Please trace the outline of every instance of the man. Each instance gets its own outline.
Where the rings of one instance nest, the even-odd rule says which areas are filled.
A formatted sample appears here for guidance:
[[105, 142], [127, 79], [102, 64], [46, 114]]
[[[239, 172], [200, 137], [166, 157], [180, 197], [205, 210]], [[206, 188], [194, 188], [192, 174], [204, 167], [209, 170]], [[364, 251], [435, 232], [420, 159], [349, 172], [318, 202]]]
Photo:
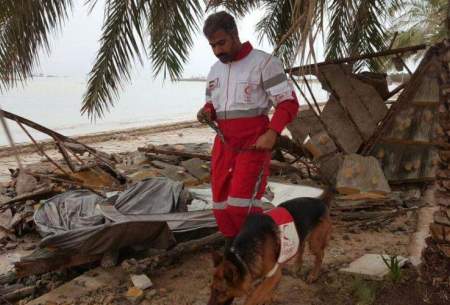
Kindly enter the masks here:
[[[220, 60], [212, 66], [207, 79], [206, 104], [197, 114], [199, 122], [216, 121], [223, 138], [215, 137], [211, 163], [213, 204], [214, 214], [220, 231], [230, 241], [237, 235], [248, 213], [262, 213], [261, 198], [265, 189], [268, 175], [272, 149], [276, 141], [277, 136], [296, 115], [298, 110], [298, 102], [293, 89], [289, 83], [280, 60], [262, 51], [253, 49], [249, 42], [241, 43], [234, 18], [226, 12], [219, 12], [209, 16], [205, 22], [203, 31], [215, 55]], [[271, 121], [267, 115], [272, 105], [276, 107]]]

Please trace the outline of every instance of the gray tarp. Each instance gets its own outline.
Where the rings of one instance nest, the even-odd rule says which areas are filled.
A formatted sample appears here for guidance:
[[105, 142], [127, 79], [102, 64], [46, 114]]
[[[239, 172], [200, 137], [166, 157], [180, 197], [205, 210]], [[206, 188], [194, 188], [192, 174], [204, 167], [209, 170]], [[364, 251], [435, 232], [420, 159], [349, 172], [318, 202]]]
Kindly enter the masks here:
[[48, 200], [35, 212], [34, 219], [38, 230], [43, 237], [40, 247], [49, 247], [64, 252], [74, 252], [82, 254], [97, 254], [106, 252], [111, 249], [116, 249], [126, 246], [143, 243], [156, 248], [167, 248], [174, 241], [172, 232], [183, 232], [196, 229], [216, 226], [211, 210], [184, 212], [176, 212], [185, 208], [183, 184], [164, 178], [152, 178], [133, 185], [126, 190], [107, 199], [101, 197], [87, 190], [72, 191], [55, 196]]

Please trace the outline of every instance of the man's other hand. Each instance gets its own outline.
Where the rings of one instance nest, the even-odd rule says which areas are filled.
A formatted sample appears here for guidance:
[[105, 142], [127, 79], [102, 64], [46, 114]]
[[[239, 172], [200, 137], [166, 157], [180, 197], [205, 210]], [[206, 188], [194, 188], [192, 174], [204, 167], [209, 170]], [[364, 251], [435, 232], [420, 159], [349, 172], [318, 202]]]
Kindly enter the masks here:
[[210, 112], [204, 110], [206, 109], [202, 108], [198, 111], [197, 115], [197, 119], [199, 122], [204, 124], [208, 122], [212, 121], [212, 116]]
[[277, 134], [274, 130], [270, 129], [268, 129], [265, 133], [258, 138], [254, 146], [255, 149], [260, 150], [272, 150], [276, 142], [277, 138]]

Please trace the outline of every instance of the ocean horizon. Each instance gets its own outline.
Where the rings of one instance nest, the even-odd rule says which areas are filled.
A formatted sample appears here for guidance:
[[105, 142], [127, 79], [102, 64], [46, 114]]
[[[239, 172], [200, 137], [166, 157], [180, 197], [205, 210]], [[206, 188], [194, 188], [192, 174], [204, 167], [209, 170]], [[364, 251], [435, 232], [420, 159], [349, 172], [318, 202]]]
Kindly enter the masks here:
[[[24, 117], [67, 136], [76, 136], [135, 128], [152, 126], [189, 120], [195, 120], [197, 111], [204, 103], [205, 81], [175, 81], [155, 79], [150, 75], [134, 78], [131, 83], [125, 85], [123, 90], [114, 106], [110, 108], [110, 112], [105, 112], [104, 117], [92, 121], [85, 115], [80, 115], [81, 103], [86, 87], [86, 80], [81, 77], [59, 76], [38, 76], [15, 88], [0, 95], [0, 106], [5, 110]], [[19, 144], [32, 142], [15, 122], [7, 120], [8, 125], [15, 143]], [[320, 103], [327, 99], [327, 93], [321, 89], [320, 83], [312, 82], [313, 92]], [[36, 140], [49, 139], [45, 134], [28, 129]], [[1, 127], [0, 138], [0, 146], [8, 145], [7, 137]], [[307, 104], [299, 94], [300, 104]]]

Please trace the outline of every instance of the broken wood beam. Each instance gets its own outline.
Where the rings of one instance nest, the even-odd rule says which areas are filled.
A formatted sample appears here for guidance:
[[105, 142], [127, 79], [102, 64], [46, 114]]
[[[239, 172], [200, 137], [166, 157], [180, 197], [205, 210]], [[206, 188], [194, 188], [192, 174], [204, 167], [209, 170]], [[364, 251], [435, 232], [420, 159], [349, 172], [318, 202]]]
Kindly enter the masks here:
[[13, 204], [19, 202], [29, 200], [31, 199], [36, 200], [58, 193], [62, 192], [63, 190], [55, 185], [50, 185], [52, 186], [48, 186], [42, 187], [32, 192], [22, 194], [22, 195], [14, 197], [8, 201], [5, 202], [0, 205], [0, 211], [2, 211], [9, 207]]
[[[29, 256], [22, 259], [14, 264], [16, 272], [18, 278], [21, 278], [32, 275], [36, 275], [46, 273], [55, 270], [68, 268], [73, 266], [77, 266], [81, 265], [95, 262], [101, 260], [103, 254], [89, 255], [81, 255], [83, 254], [62, 256], [61, 255], [55, 256], [50, 252], [45, 254], [45, 249], [43, 250], [39, 249], [38, 251], [44, 251], [44, 252], [36, 254], [34, 259]], [[35, 252], [31, 255], [35, 254], [36, 250]]]
[[68, 176], [71, 176], [67, 172], [52, 159], [48, 156], [42, 148], [36, 141], [24, 126], [20, 122], [16, 120], [17, 123], [26, 134], [31, 140], [34, 144], [39, 152], [46, 157], [46, 159], [64, 174]]
[[[107, 159], [109, 159], [108, 155], [93, 148], [77, 141], [61, 134], [57, 132], [43, 126], [30, 120], [20, 116], [4, 110], [2, 110], [2, 115], [6, 118], [16, 122], [19, 122], [36, 130], [46, 134], [53, 138], [56, 141], [62, 142], [69, 146], [68, 142], [69, 143], [75, 144], [80, 147], [84, 148], [85, 151], [89, 152], [104, 162], [109, 163]], [[105, 160], [105, 156], [108, 156], [106, 159]]]
[[142, 259], [137, 261], [137, 265], [151, 272], [159, 266], [164, 263], [170, 262], [172, 260], [178, 258], [182, 255], [200, 250], [207, 246], [220, 242], [224, 239], [223, 235], [219, 232], [217, 232], [212, 234], [205, 237], [180, 243], [170, 250]]
[[[148, 147], [138, 147], [138, 151], [149, 153], [163, 154], [168, 155], [173, 155], [183, 157], [189, 159], [194, 158], [198, 158], [202, 160], [211, 161], [211, 154], [193, 153], [187, 152], [168, 149], [163, 149], [152, 146]], [[276, 162], [272, 160], [270, 164], [270, 170], [280, 172], [278, 171], [287, 172], [297, 172], [301, 173], [300, 169], [287, 163]]]
[[335, 60], [331, 60], [318, 63], [294, 67], [285, 69], [285, 73], [291, 73], [294, 75], [299, 75], [308, 74], [312, 71], [315, 71], [315, 68], [326, 65], [335, 64], [350, 63], [355, 62], [361, 60], [369, 59], [379, 57], [389, 56], [393, 56], [411, 52], [414, 53], [418, 51], [426, 48], [428, 46], [425, 44], [421, 44], [419, 45], [401, 48], [387, 50], [374, 53], [365, 54], [357, 56], [348, 57], [340, 59]]
[[408, 81], [407, 81], [403, 83], [398, 86], [388, 93], [390, 94], [388, 95], [386, 100], [387, 100], [402, 90], [408, 85]]
[[147, 147], [140, 147], [139, 146], [138, 151], [148, 153], [152, 153], [169, 155], [173, 155], [188, 158], [200, 158], [198, 159], [209, 161], [212, 157], [208, 154], [196, 153], [192, 153], [188, 152], [169, 149], [163, 149], [153, 146], [149, 146]]
[[61, 141], [57, 140], [56, 143], [56, 144], [66, 163], [72, 172], [75, 172], [75, 168], [66, 149], [64, 145]]

